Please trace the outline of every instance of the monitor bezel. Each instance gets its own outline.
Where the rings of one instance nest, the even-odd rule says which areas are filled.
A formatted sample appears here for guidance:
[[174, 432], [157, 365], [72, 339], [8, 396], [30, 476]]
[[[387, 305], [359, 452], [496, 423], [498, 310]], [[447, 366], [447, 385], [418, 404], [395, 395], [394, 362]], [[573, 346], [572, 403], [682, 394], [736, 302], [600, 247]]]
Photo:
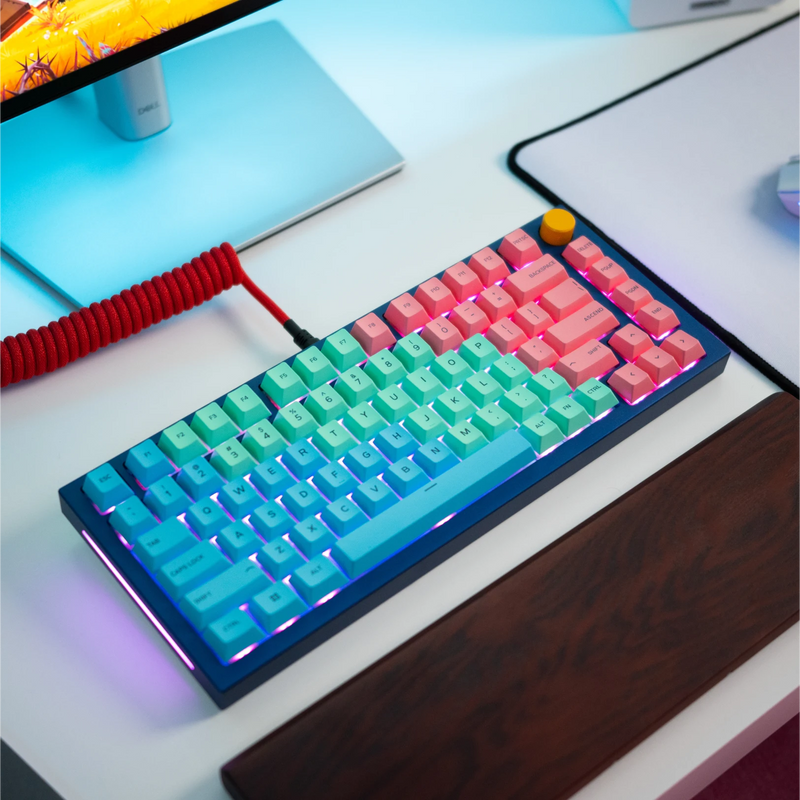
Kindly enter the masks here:
[[229, 4], [137, 44], [66, 74], [55, 80], [0, 102], [0, 122], [5, 122], [45, 104], [85, 87], [95, 82], [176, 47], [214, 30], [278, 2], [280, 0], [237, 0]]

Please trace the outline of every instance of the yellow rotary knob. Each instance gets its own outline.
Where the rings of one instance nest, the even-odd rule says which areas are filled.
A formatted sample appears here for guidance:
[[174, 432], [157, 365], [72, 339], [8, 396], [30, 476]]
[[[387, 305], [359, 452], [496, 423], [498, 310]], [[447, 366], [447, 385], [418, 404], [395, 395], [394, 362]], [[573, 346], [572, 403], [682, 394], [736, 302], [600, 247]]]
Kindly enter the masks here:
[[552, 209], [545, 214], [542, 220], [539, 233], [542, 239], [548, 244], [555, 246], [568, 244], [573, 237], [576, 221], [573, 215], [564, 209]]

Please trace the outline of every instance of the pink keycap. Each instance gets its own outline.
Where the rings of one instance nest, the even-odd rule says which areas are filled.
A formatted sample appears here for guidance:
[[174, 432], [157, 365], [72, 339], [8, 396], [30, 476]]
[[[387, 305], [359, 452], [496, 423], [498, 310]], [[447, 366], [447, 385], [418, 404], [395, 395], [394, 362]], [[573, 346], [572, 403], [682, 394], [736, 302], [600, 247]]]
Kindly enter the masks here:
[[462, 262], [458, 262], [457, 264], [447, 269], [444, 274], [442, 280], [446, 287], [449, 288], [458, 302], [463, 302], [469, 298], [479, 294], [483, 287], [477, 275], [468, 267]]
[[612, 374], [607, 383], [618, 395], [631, 404], [653, 391], [656, 387], [649, 375], [636, 365], [628, 364]]
[[674, 357], [657, 346], [647, 350], [637, 358], [635, 365], [646, 372], [649, 375], [656, 385], [659, 385], [679, 372], [680, 368]]
[[484, 333], [488, 328], [491, 322], [487, 316], [476, 304], [471, 301], [466, 301], [457, 306], [450, 315], [449, 320], [458, 328], [465, 340], [478, 333]]
[[498, 250], [499, 254], [510, 264], [517, 269], [541, 257], [542, 253], [537, 242], [520, 228], [505, 236]]
[[355, 322], [350, 332], [362, 347], [368, 356], [376, 353], [382, 349], [392, 346], [396, 340], [389, 327], [373, 312]]
[[666, 336], [668, 332], [679, 326], [679, 321], [674, 311], [656, 300], [641, 307], [635, 316], [635, 320], [640, 326], [657, 339]]
[[655, 346], [653, 342], [646, 333], [633, 324], [628, 324], [617, 331], [612, 335], [608, 341], [608, 345], [616, 351], [621, 357], [627, 361], [632, 362], [645, 351]]
[[437, 278], [432, 278], [419, 285], [414, 295], [415, 299], [419, 301], [429, 316], [433, 318], [453, 309], [457, 303], [456, 299], [450, 290]]
[[553, 368], [555, 372], [564, 377], [573, 389], [590, 378], [598, 378], [618, 366], [618, 361], [611, 349], [598, 341], [592, 340], [587, 344], [580, 347], [558, 360]]
[[558, 361], [558, 355], [549, 345], [537, 338], [534, 338], [520, 346], [516, 353], [516, 357], [535, 374], [548, 367], [552, 367]]
[[485, 336], [497, 349], [503, 355], [513, 352], [528, 340], [528, 338], [518, 325], [511, 320], [506, 318], [493, 323], [486, 332]]
[[538, 336], [554, 323], [549, 314], [534, 302], [529, 302], [517, 309], [512, 316], [512, 320], [521, 328], [528, 338]]
[[546, 311], [556, 322], [575, 312], [592, 301], [591, 294], [574, 279], [568, 279], [543, 295], [540, 301], [540, 307]]
[[563, 256], [570, 265], [582, 272], [586, 272], [593, 264], [601, 259], [603, 255], [599, 247], [592, 242], [585, 236], [581, 236], [571, 242], [563, 251]]
[[706, 354], [704, 349], [698, 340], [692, 336], [681, 331], [676, 331], [665, 339], [661, 345], [661, 349], [673, 356], [681, 369], [684, 369], [690, 364], [697, 361]]
[[630, 315], [633, 315], [641, 308], [654, 300], [648, 290], [643, 287], [633, 279], [629, 279], [615, 287], [610, 298], [616, 305], [626, 313]]
[[491, 285], [479, 294], [476, 303], [480, 307], [493, 323], [502, 318], [510, 316], [516, 309], [516, 305], [510, 295], [502, 288], [498, 286]]
[[478, 277], [486, 288], [487, 287], [507, 277], [510, 273], [509, 269], [501, 257], [488, 247], [486, 247], [474, 254], [469, 260], [468, 265]]
[[446, 318], [442, 317], [437, 317], [426, 324], [422, 330], [420, 335], [432, 348], [436, 355], [440, 355], [446, 351], [457, 349], [464, 340], [463, 337], [456, 326]]
[[592, 303], [551, 326], [543, 333], [543, 340], [549, 344], [559, 356], [565, 355], [593, 339], [598, 339], [618, 327], [619, 323], [613, 314], [600, 303]]
[[545, 293], [569, 278], [565, 267], [553, 257], [548, 255], [544, 255], [532, 264], [528, 265], [508, 278], [503, 285], [506, 290], [514, 300], [520, 306], [532, 301], [537, 300]]
[[611, 259], [607, 257], [603, 257], [591, 265], [587, 272], [587, 278], [602, 292], [606, 294], [610, 292], [618, 285], [629, 278], [623, 268]]
[[429, 317], [422, 305], [407, 292], [390, 302], [384, 317], [399, 333], [404, 336], [423, 326], [429, 321]]

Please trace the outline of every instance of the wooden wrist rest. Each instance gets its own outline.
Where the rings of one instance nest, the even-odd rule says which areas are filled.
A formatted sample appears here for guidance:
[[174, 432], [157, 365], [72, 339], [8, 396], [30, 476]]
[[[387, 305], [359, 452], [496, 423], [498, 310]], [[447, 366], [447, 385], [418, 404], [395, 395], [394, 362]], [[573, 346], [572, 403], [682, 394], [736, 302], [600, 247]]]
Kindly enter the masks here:
[[376, 798], [396, 800], [435, 798], [533, 798], [547, 800], [569, 796], [791, 625], [798, 619], [798, 401], [782, 392], [767, 399], [292, 720], [223, 766], [222, 782], [236, 800], [284, 798]]

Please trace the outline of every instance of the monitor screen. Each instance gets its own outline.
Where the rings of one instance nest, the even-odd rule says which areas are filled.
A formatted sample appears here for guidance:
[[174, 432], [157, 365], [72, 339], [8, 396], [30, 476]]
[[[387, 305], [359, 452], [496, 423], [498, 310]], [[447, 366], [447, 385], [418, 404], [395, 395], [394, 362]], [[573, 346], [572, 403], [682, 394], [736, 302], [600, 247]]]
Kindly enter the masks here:
[[0, 113], [5, 120], [91, 83], [277, 1], [273, 0], [0, 0], [1, 15], [0, 74]]

